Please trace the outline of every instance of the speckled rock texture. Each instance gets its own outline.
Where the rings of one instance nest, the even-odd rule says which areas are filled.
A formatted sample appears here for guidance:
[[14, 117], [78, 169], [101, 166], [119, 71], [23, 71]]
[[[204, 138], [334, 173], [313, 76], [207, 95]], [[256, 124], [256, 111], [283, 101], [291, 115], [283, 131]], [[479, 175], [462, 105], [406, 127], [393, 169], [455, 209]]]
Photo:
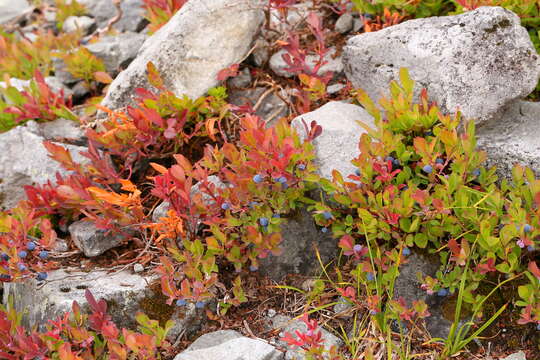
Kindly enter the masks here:
[[500, 118], [502, 108], [517, 99], [523, 98], [532, 92], [537, 85], [540, 74], [540, 57], [536, 52], [525, 28], [521, 27], [519, 17], [513, 13], [500, 7], [482, 7], [460, 15], [411, 20], [379, 31], [358, 35], [350, 39], [344, 49], [343, 59], [347, 76], [354, 86], [363, 89], [375, 100], [388, 92], [388, 82], [398, 78], [399, 69], [405, 67], [409, 69], [413, 79], [417, 81], [417, 89], [427, 88], [430, 98], [436, 101], [446, 113], [454, 113], [458, 107], [466, 118], [473, 119], [478, 123]]
[[238, 63], [246, 55], [264, 19], [262, 0], [200, 0], [189, 2], [169, 20], [167, 24], [145, 41], [136, 59], [111, 84], [102, 104], [113, 110], [130, 104], [136, 88], [150, 88], [147, 78], [147, 64], [151, 61], [156, 67], [164, 81], [166, 87], [179, 96], [186, 95], [192, 98], [200, 97], [209, 89], [218, 84], [217, 73], [234, 63]]
[[366, 132], [365, 128], [360, 125], [357, 121], [361, 121], [371, 128], [375, 128], [373, 119], [362, 107], [355, 105], [342, 102], [333, 101], [328, 103], [316, 110], [299, 116], [292, 121], [292, 125], [298, 132], [301, 137], [305, 137], [305, 129], [303, 121], [309, 126], [312, 121], [316, 121], [323, 129], [322, 134], [313, 141], [315, 148], [316, 157], [315, 162], [319, 167], [319, 172], [321, 176], [332, 180], [332, 172], [334, 169], [339, 171], [345, 179], [349, 174], [353, 174], [356, 168], [350, 162], [359, 155], [358, 143], [361, 135]]
[[522, 101], [513, 102], [503, 113], [501, 122], [489, 122], [477, 129], [478, 143], [478, 147], [487, 152], [488, 156], [487, 164], [496, 166], [498, 175], [502, 178], [511, 179], [511, 169], [516, 164], [529, 167], [534, 170], [537, 176], [540, 176], [540, 103]]

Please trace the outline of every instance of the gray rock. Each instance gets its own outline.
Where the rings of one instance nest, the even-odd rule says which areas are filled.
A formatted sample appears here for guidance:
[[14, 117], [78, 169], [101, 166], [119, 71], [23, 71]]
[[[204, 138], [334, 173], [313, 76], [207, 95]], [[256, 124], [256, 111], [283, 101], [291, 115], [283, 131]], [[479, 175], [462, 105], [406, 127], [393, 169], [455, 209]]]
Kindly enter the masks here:
[[77, 101], [82, 102], [81, 100], [90, 95], [90, 89], [88, 85], [85, 81], [79, 81], [70, 89], [73, 93], [73, 98]]
[[220, 345], [228, 341], [235, 339], [242, 338], [243, 335], [233, 330], [219, 330], [214, 332], [205, 334], [196, 339], [191, 345], [189, 345], [186, 351], [193, 351], [212, 347]]
[[[131, 31], [132, 32], [140, 32], [145, 27], [148, 22], [144, 17], [145, 12], [142, 0], [123, 0], [121, 3], [122, 15], [121, 19], [113, 25], [113, 28], [121, 32]], [[79, 0], [80, 3], [84, 5], [88, 11], [97, 21], [99, 28], [104, 28], [111, 19], [117, 15], [117, 12], [112, 0], [102, 1], [104, 0]]]
[[255, 48], [252, 53], [251, 56], [253, 62], [257, 67], [261, 67], [265, 65], [268, 61], [270, 57], [270, 44], [266, 40], [262, 39], [257, 39], [255, 43]]
[[347, 299], [341, 296], [340, 296], [337, 301], [338, 302], [333, 308], [334, 313], [339, 317], [350, 317], [349, 313], [348, 315], [348, 310], [349, 310], [354, 306]]
[[[5, 208], [10, 208], [14, 206], [25, 197], [23, 187], [25, 185], [42, 184], [48, 181], [55, 182], [57, 172], [63, 175], [69, 174], [57, 162], [48, 156], [48, 153], [43, 144], [44, 139], [25, 126], [18, 126], [7, 132], [0, 134], [0, 179], [2, 179], [0, 185], [1, 205]], [[88, 159], [82, 156], [80, 152], [88, 150], [86, 148], [72, 145], [64, 145], [72, 155], [74, 161], [84, 164], [88, 163]]]
[[88, 257], [95, 257], [100, 255], [110, 249], [121, 245], [125, 236], [118, 234], [107, 233], [107, 231], [99, 229], [95, 226], [94, 222], [81, 220], [73, 223], [69, 226], [69, 230], [72, 240], [78, 249], [79, 249]]
[[170, 208], [170, 203], [166, 201], [164, 201], [161, 203], [153, 210], [152, 215], [152, 220], [155, 224], [156, 223], [160, 222], [160, 219], [167, 216], [167, 213]]
[[78, 123], [74, 121], [62, 118], [59, 118], [53, 121], [41, 123], [38, 124], [40, 131], [40, 135], [44, 137], [47, 140], [55, 140], [64, 139], [77, 140], [81, 140], [84, 134]]
[[67, 71], [66, 65], [63, 59], [56, 57], [54, 57], [52, 61], [54, 72], [55, 77], [64, 85], [71, 86], [76, 83], [80, 81], [80, 80], [74, 77], [71, 73]]
[[136, 56], [140, 48], [147, 37], [146, 35], [132, 32], [126, 32], [118, 35], [101, 37], [98, 42], [87, 45], [86, 48], [95, 56], [103, 60], [108, 73], [112, 74], [116, 74], [121, 70], [127, 67]]
[[405, 67], [409, 69], [413, 79], [417, 81], [417, 91], [425, 87], [430, 97], [439, 104], [444, 112], [453, 113], [459, 108], [466, 118], [473, 119], [478, 123], [498, 118], [503, 107], [516, 99], [523, 98], [532, 92], [537, 85], [540, 74], [540, 59], [533, 46], [526, 29], [521, 26], [519, 17], [509, 11], [499, 7], [482, 7], [460, 15], [443, 17], [433, 17], [408, 21], [379, 31], [358, 35], [350, 39], [344, 49], [345, 73], [355, 87], [364, 89], [372, 99], [377, 99], [383, 94], [388, 94], [388, 85], [390, 81], [398, 78], [399, 69]]
[[30, 327], [39, 326], [44, 327], [48, 320], [52, 320], [71, 310], [73, 301], [77, 301], [81, 306], [85, 307], [87, 303], [85, 297], [86, 289], [90, 290], [97, 300], [102, 298], [107, 301], [110, 314], [117, 325], [134, 329], [136, 325], [134, 318], [135, 313], [144, 310], [144, 301], [157, 298], [161, 299], [162, 294], [153, 292], [148, 286], [151, 282], [157, 281], [156, 277], [143, 276], [132, 274], [128, 271], [108, 274], [105, 270], [93, 270], [89, 272], [83, 272], [77, 269], [63, 269], [49, 272], [47, 281], [42, 286], [34, 279], [28, 279], [19, 283], [4, 283], [3, 303], [7, 306], [9, 297], [13, 297], [13, 304], [18, 311], [26, 313], [23, 319], [23, 326]]
[[352, 31], [355, 32], [359, 32], [364, 26], [364, 22], [362, 20], [355, 18], [353, 21], [353, 26]]
[[311, 11], [314, 11], [314, 6], [313, 1], [309, 0], [298, 2], [287, 7], [286, 20], [284, 21], [282, 17], [282, 13], [278, 9], [272, 8], [269, 15], [270, 19], [270, 28], [271, 28], [279, 32], [284, 33], [288, 30], [297, 28], [308, 16]]
[[[276, 120], [282, 117], [288, 116], [290, 113], [290, 109], [287, 103], [281, 98], [285, 98], [289, 97], [284, 93], [280, 93], [281, 97], [274, 92], [270, 92], [261, 102], [255, 114], [260, 117], [268, 123], [272, 123], [272, 120]], [[233, 89], [229, 92], [229, 96], [228, 100], [231, 104], [239, 106], [247, 104], [254, 106], [262, 95], [269, 89], [265, 87], [258, 87], [254, 89], [244, 89], [246, 90]]]
[[529, 167], [534, 170], [536, 174], [540, 176], [540, 143], [537, 136], [540, 132], [540, 103], [535, 103], [523, 101], [518, 101], [510, 105], [506, 110], [502, 112], [502, 116], [499, 122], [492, 121], [484, 124], [477, 129], [478, 147], [487, 152], [488, 156], [487, 165], [496, 165], [499, 178], [512, 179], [511, 170], [516, 163]]
[[326, 90], [328, 94], [333, 94], [337, 93], [346, 87], [346, 85], [341, 83], [337, 83], [335, 84], [329, 85]]
[[353, 28], [354, 23], [354, 19], [351, 13], [347, 12], [343, 14], [337, 19], [337, 20], [335, 24], [335, 30], [340, 33], [344, 34], [352, 30]]
[[[146, 71], [148, 62], [153, 62], [165, 83], [166, 87], [178, 95], [186, 95], [192, 98], [200, 97], [210, 88], [218, 84], [217, 77], [218, 72], [243, 58], [250, 48], [251, 44], [263, 21], [264, 17], [261, 0], [239, 0], [233, 3], [228, 0], [202, 0], [189, 2], [171, 18], [169, 22], [144, 42], [136, 59], [112, 83], [102, 105], [114, 109], [131, 104], [134, 89], [140, 87], [149, 88]], [[230, 21], [232, 17], [236, 21]]]
[[[444, 309], [452, 305], [448, 296], [442, 297], [436, 294], [430, 295], [425, 291], [421, 289], [421, 283], [416, 275], [436, 277], [436, 273], [440, 266], [440, 261], [438, 256], [423, 255], [413, 251], [407, 258], [407, 262], [400, 266], [399, 275], [394, 284], [394, 296], [396, 299], [403, 297], [409, 306], [415, 301], [424, 301], [428, 306], [429, 311], [431, 315], [425, 319], [426, 323], [426, 327], [431, 336], [435, 338], [446, 338], [448, 334], [453, 321], [454, 309], [450, 309], [444, 312]], [[445, 317], [444, 313], [450, 313], [452, 317], [451, 320]]]
[[[342, 73], [344, 68], [341, 55], [336, 56], [336, 47], [331, 47], [326, 55], [325, 54], [324, 60], [327, 64], [322, 65], [317, 73], [319, 75], [323, 75], [328, 72], [331, 72], [335, 75]], [[270, 57], [269, 65], [272, 71], [278, 75], [289, 78], [295, 75], [295, 74], [286, 70], [289, 67], [283, 58], [283, 55], [288, 53], [283, 48]], [[312, 67], [316, 65], [319, 58], [317, 55], [306, 55], [306, 63]]]
[[502, 357], [501, 360], [527, 360], [526, 357], [525, 353], [523, 351], [519, 351], [519, 352], [512, 354], [508, 356], [503, 359]]
[[[252, 339], [245, 337], [240, 337], [232, 339], [211, 347], [190, 351], [187, 350], [179, 354], [175, 358], [175, 360], [198, 360], [202, 359], [209, 360], [279, 360], [283, 359], [283, 354], [267, 343], [261, 340]], [[218, 336], [222, 336], [220, 333]]]
[[353, 174], [356, 168], [350, 162], [359, 155], [358, 145], [361, 134], [367, 131], [356, 122], [359, 120], [372, 128], [375, 128], [372, 117], [361, 107], [356, 105], [333, 101], [312, 112], [304, 114], [296, 118], [292, 122], [292, 126], [295, 127], [302, 138], [306, 136], [304, 127], [302, 120], [309, 126], [314, 119], [323, 129], [322, 134], [313, 141], [315, 147], [316, 157], [315, 161], [319, 168], [320, 175], [328, 179], [332, 179], [332, 170], [338, 170], [345, 179], [348, 175]]
[[276, 281], [281, 281], [285, 275], [291, 274], [312, 275], [321, 271], [321, 266], [318, 261], [316, 256], [315, 247], [317, 247], [324, 265], [333, 259], [338, 253], [337, 241], [333, 239], [329, 234], [324, 234], [316, 225], [311, 215], [306, 210], [302, 209], [290, 215], [281, 227], [282, 243], [279, 245], [283, 253], [278, 256], [269, 256], [259, 261], [260, 265], [259, 269], [262, 274]]
[[134, 265], [133, 270], [136, 273], [140, 273], [144, 271], [144, 266], [141, 264], [138, 263]]
[[244, 88], [250, 86], [251, 84], [252, 79], [251, 74], [249, 68], [243, 68], [236, 77], [231, 78], [228, 80], [228, 84], [230, 87], [237, 88]]
[[78, 30], [82, 30], [83, 34], [88, 34], [95, 29], [96, 23], [94, 19], [87, 16], [69, 16], [63, 23], [62, 30], [69, 33], [74, 32]]
[[[287, 332], [294, 335], [296, 330], [304, 333], [307, 331], [307, 326], [300, 320], [294, 320], [286, 316], [278, 315], [270, 319], [270, 325], [272, 329], [280, 331], [280, 339]], [[285, 360], [305, 360], [306, 358], [297, 347], [289, 347], [286, 342], [279, 340], [277, 344], [287, 349], [285, 356]], [[343, 345], [343, 341], [323, 328], [321, 328], [323, 343], [326, 349], [330, 349], [333, 345], [338, 348]]]
[[23, 14], [31, 8], [31, 7], [27, 0], [0, 0], [0, 24], [5, 23]]

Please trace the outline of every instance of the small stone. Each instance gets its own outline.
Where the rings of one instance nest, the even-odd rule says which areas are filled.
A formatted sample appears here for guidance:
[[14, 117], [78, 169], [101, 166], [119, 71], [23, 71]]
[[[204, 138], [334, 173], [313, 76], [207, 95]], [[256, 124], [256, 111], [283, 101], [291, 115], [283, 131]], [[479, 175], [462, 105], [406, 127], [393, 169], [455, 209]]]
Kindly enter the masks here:
[[327, 93], [329, 94], [333, 94], [337, 93], [346, 87], [346, 85], [345, 84], [337, 83], [338, 84], [333, 84], [328, 86], [326, 90]]
[[62, 30], [68, 33], [77, 31], [78, 29], [82, 30], [83, 34], [89, 34], [94, 29], [96, 25], [96, 21], [94, 19], [87, 16], [70, 16], [63, 22]]
[[138, 263], [134, 265], [133, 269], [135, 273], [139, 273], [144, 271], [144, 266], [141, 264]]
[[136, 57], [139, 50], [147, 37], [146, 35], [132, 32], [127, 32], [118, 35], [101, 37], [98, 42], [87, 45], [86, 48], [95, 56], [103, 60], [108, 73], [113, 75], [118, 74], [121, 70], [126, 68]]
[[228, 80], [228, 84], [230, 87], [237, 88], [245, 88], [249, 86], [251, 84], [252, 80], [251, 74], [249, 68], [243, 68], [236, 77], [231, 78]]
[[[339, 74], [343, 72], [343, 65], [341, 56], [336, 56], [336, 47], [330, 47], [323, 60], [327, 63], [320, 67], [317, 73], [319, 75], [323, 75], [330, 71], [335, 75]], [[283, 55], [287, 54], [286, 50], [282, 49], [271, 56], [269, 64], [272, 71], [278, 75], [289, 78], [294, 76], [295, 74], [286, 70], [290, 66], [284, 61]], [[317, 63], [320, 57], [316, 55], [308, 55], [306, 58], [306, 63], [313, 68]]]
[[85, 221], [81, 220], [75, 222], [69, 226], [69, 230], [73, 243], [88, 257], [95, 257], [100, 255], [110, 249], [118, 246], [122, 244], [124, 237], [120, 234], [109, 234], [104, 230], [98, 229], [92, 221]]
[[268, 309], [267, 313], [267, 317], [272, 318], [277, 314], [276, 310], [272, 309]]
[[527, 360], [526, 357], [525, 353], [523, 351], [519, 351], [519, 352], [512, 354], [500, 360]]
[[335, 30], [340, 33], [344, 34], [350, 31], [353, 27], [354, 23], [354, 19], [351, 13], [347, 12], [346, 12], [339, 17], [335, 24]]
[[356, 17], [353, 21], [353, 26], [352, 31], [355, 32], [355, 33], [360, 31], [364, 26], [364, 22], [361, 20], [357, 18]]

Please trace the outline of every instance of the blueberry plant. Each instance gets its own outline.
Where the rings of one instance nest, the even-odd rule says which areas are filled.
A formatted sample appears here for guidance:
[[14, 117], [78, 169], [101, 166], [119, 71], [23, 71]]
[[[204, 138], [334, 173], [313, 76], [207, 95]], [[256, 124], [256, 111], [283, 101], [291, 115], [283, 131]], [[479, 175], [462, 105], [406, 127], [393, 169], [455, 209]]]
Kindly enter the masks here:
[[[418, 104], [413, 101], [414, 84], [405, 69], [400, 72], [401, 85], [394, 81], [390, 87], [391, 98], [380, 100], [380, 109], [359, 89], [356, 98], [374, 118], [374, 129], [365, 124], [367, 133], [362, 135], [359, 144], [360, 154], [352, 163], [358, 168], [354, 174], [344, 174], [334, 171], [333, 181], [320, 179], [321, 187], [330, 200], [314, 205], [315, 219], [322, 228], [330, 228], [352, 265], [350, 286], [339, 291], [354, 303], [358, 294], [362, 294], [362, 303], [379, 322], [387, 309], [387, 303], [392, 300], [393, 284], [400, 266], [413, 251], [422, 251], [439, 256], [442, 265], [435, 278], [424, 277], [422, 287], [428, 294], [449, 295], [460, 291], [459, 296], [475, 310], [481, 309], [488, 296], [480, 287], [491, 287], [509, 278], [521, 278], [523, 285], [513, 283], [512, 288], [518, 287], [520, 298], [514, 304], [523, 308], [519, 323], [540, 323], [538, 290], [540, 274], [537, 268], [540, 195], [540, 180], [535, 179], [531, 171], [518, 166], [513, 169], [513, 183], [502, 180], [499, 185], [494, 168], [488, 169], [483, 166], [486, 154], [476, 149], [474, 122], [464, 122], [459, 115], [443, 115], [434, 103], [430, 103], [425, 90], [420, 93]], [[416, 303], [410, 310], [399, 300], [390, 303], [403, 320], [403, 316], [424, 316], [428, 313], [425, 304]]]

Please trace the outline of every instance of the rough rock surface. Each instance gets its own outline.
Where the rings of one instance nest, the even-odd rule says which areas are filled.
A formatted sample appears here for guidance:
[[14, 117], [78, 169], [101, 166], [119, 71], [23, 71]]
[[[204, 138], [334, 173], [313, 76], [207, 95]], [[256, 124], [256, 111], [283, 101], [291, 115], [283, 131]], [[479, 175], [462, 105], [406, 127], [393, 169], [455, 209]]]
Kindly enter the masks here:
[[358, 145], [361, 134], [367, 132], [364, 128], [356, 122], [359, 120], [374, 129], [374, 125], [372, 117], [361, 107], [356, 105], [340, 102], [333, 101], [312, 112], [299, 116], [292, 121], [292, 126], [296, 128], [301, 137], [305, 137], [305, 130], [302, 120], [309, 126], [314, 119], [323, 129], [322, 134], [313, 141], [315, 147], [316, 157], [315, 161], [319, 168], [320, 175], [328, 179], [332, 179], [332, 172], [335, 168], [345, 177], [354, 173], [355, 168], [350, 162], [359, 155]]
[[240, 336], [238, 333], [227, 331], [219, 331], [214, 333], [210, 333], [205, 335], [204, 343], [200, 342], [195, 349], [188, 349], [175, 357], [175, 360], [198, 360], [202, 359], [209, 360], [279, 360], [283, 359], [283, 354], [264, 341]]
[[[336, 74], [342, 73], [344, 68], [342, 58], [340, 55], [336, 55], [336, 48], [332, 47], [324, 57], [325, 64], [320, 67], [317, 74], [322, 76], [328, 72]], [[295, 74], [286, 70], [289, 66], [283, 58], [283, 54], [287, 54], [287, 51], [282, 49], [271, 56], [269, 63], [270, 68], [278, 75], [285, 77], [293, 77]], [[319, 59], [318, 55], [308, 55], [306, 58], [306, 63], [312, 67], [314, 67]]]
[[[1, 204], [4, 208], [10, 208], [16, 205], [18, 201], [24, 198], [24, 193], [23, 186], [37, 183], [42, 184], [48, 181], [55, 181], [57, 171], [64, 175], [68, 173], [55, 161], [48, 156], [48, 152], [43, 145], [44, 138], [34, 133], [26, 126], [18, 126], [10, 131], [0, 134], [0, 178], [2, 181], [0, 184]], [[72, 145], [64, 145], [70, 152], [74, 160], [81, 163], [85, 163], [89, 160], [84, 157], [79, 152], [88, 150], [86, 148]]]
[[87, 49], [95, 56], [103, 60], [108, 73], [113, 74], [117, 74], [122, 69], [126, 68], [129, 64], [136, 56], [139, 50], [146, 39], [148, 35], [130, 32], [119, 34], [120, 35], [102, 37], [98, 42], [87, 45]]
[[424, 276], [428, 276], [435, 277], [440, 265], [440, 261], [438, 257], [425, 255], [413, 252], [407, 259], [407, 263], [400, 266], [400, 274], [396, 280], [394, 287], [394, 298], [403, 297], [409, 306], [414, 301], [423, 300], [427, 305], [431, 315], [425, 319], [426, 323], [426, 327], [432, 337], [447, 338], [453, 319], [448, 319], [442, 314], [454, 314], [454, 309], [451, 307], [453, 303], [448, 296], [442, 297], [436, 294], [428, 295], [425, 291], [421, 289], [421, 283], [418, 279], [417, 274]]
[[94, 222], [81, 220], [73, 223], [69, 226], [69, 230], [72, 240], [77, 247], [83, 252], [86, 257], [95, 257], [100, 255], [110, 249], [121, 245], [124, 238], [121, 234], [111, 234], [104, 230], [100, 230], [95, 226]]
[[42, 123], [38, 123], [32, 120], [24, 124], [31, 131], [39, 136], [43, 137], [46, 140], [53, 140], [68, 139], [82, 142], [83, 132], [79, 125], [74, 121], [62, 118], [59, 118], [55, 120]]
[[[283, 93], [278, 96], [274, 91], [265, 96], [256, 110], [255, 114], [270, 124], [274, 121], [282, 117], [290, 115], [290, 110], [288, 105], [282, 98], [287, 99], [287, 94]], [[254, 106], [268, 89], [265, 87], [257, 87], [253, 89], [231, 89], [228, 100], [231, 104], [239, 106], [247, 104]]]
[[526, 357], [525, 353], [523, 351], [519, 351], [519, 352], [512, 354], [500, 360], [527, 360]]
[[63, 23], [62, 30], [68, 33], [77, 31], [78, 29], [82, 30], [83, 34], [87, 34], [91, 32], [95, 28], [96, 22], [94, 19], [87, 16], [69, 16]]
[[[281, 338], [286, 332], [294, 334], [296, 330], [304, 333], [308, 330], [306, 324], [300, 320], [295, 320], [283, 315], [277, 315], [270, 319], [269, 320], [269, 325], [270, 329], [280, 329], [279, 337]], [[337, 337], [325, 329], [321, 328], [322, 337], [325, 348], [329, 349], [333, 346], [339, 347], [343, 344], [342, 340]], [[304, 360], [305, 358], [299, 350], [295, 347], [293, 348], [288, 346], [286, 342], [278, 340], [278, 345], [287, 349], [284, 360]]]
[[49, 272], [47, 282], [41, 287], [35, 279], [29, 279], [21, 283], [4, 283], [3, 303], [7, 305], [8, 297], [13, 296], [15, 308], [19, 311], [27, 311], [23, 324], [30, 327], [43, 325], [50, 319], [54, 319], [66, 312], [71, 311], [73, 301], [77, 301], [82, 306], [86, 304], [85, 293], [86, 289], [90, 290], [96, 299], [104, 298], [108, 303], [110, 314], [119, 326], [134, 327], [134, 314], [141, 309], [139, 302], [146, 298], [156, 296], [148, 287], [149, 283], [156, 279], [133, 274], [126, 271], [110, 274], [103, 270], [93, 270], [89, 272], [83, 272], [73, 269], [63, 269]]
[[[122, 15], [121, 19], [112, 27], [121, 32], [129, 31], [136, 32], [141, 31], [148, 22], [144, 17], [145, 10], [144, 9], [142, 0], [123, 0], [121, 3]], [[88, 11], [96, 20], [98, 24], [98, 27], [102, 28], [106, 26], [110, 19], [116, 16], [117, 12], [112, 0], [79, 0], [80, 3], [84, 5]]]
[[188, 346], [187, 351], [193, 351], [207, 348], [219, 345], [227, 341], [243, 337], [243, 335], [233, 330], [219, 330], [214, 332], [208, 333], [201, 336]]
[[[57, 77], [45, 77], [45, 83], [55, 92], [64, 91], [64, 97], [67, 98], [72, 94], [71, 90], [64, 85]], [[30, 86], [31, 80], [23, 80], [15, 78], [10, 78], [10, 85], [20, 91], [26, 91]], [[0, 87], [5, 88], [7, 87], [6, 83], [0, 80]]]
[[276, 281], [280, 281], [288, 274], [313, 275], [321, 270], [321, 266], [317, 259], [316, 254], [315, 247], [318, 249], [322, 260], [324, 264], [334, 259], [338, 252], [337, 242], [328, 234], [323, 233], [317, 226], [312, 217], [307, 211], [302, 209], [288, 218], [281, 228], [282, 242], [280, 246], [282, 253], [278, 256], [269, 256], [260, 260], [260, 265], [259, 269], [262, 274]]
[[16, 0], [18, 1], [10, 0], [0, 0], [0, 24], [7, 22], [21, 15], [30, 8], [30, 6], [27, 0]]
[[477, 129], [478, 143], [478, 147], [488, 153], [488, 165], [496, 165], [499, 177], [504, 178], [511, 179], [511, 169], [517, 163], [532, 168], [540, 177], [540, 143], [539, 139], [540, 129], [540, 103], [535, 103], [523, 101], [519, 101], [512, 104], [504, 111], [500, 122], [489, 122]]
[[509, 11], [499, 7], [482, 7], [457, 16], [435, 17], [413, 20], [375, 32], [358, 35], [350, 39], [344, 49], [343, 57], [346, 75], [355, 87], [362, 88], [374, 99], [388, 93], [388, 85], [390, 81], [398, 78], [399, 69], [405, 67], [409, 69], [413, 79], [417, 81], [417, 90], [426, 87], [430, 98], [438, 103], [445, 112], [454, 113], [458, 107], [466, 118], [473, 119], [478, 123], [499, 117], [501, 108], [516, 99], [523, 98], [532, 92], [537, 85], [540, 74], [540, 57], [536, 52], [525, 28], [521, 27], [519, 17]]
[[210, 88], [218, 84], [217, 76], [218, 72], [243, 58], [249, 49], [253, 40], [263, 21], [264, 17], [260, 0], [202, 0], [188, 2], [167, 23], [144, 43], [137, 58], [112, 83], [102, 105], [114, 109], [130, 104], [134, 89], [140, 87], [149, 88], [146, 71], [148, 62], [153, 62], [164, 80], [166, 87], [178, 95], [187, 95], [192, 98], [202, 96]]

